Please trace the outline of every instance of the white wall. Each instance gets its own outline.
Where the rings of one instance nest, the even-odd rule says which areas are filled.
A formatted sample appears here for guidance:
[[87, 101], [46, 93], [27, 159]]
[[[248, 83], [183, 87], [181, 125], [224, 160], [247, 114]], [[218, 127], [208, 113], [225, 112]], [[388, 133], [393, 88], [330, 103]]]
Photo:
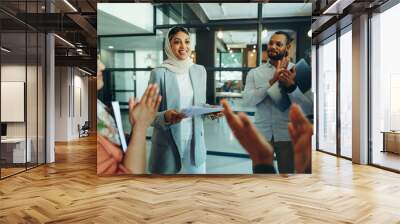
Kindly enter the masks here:
[[67, 117], [69, 116], [68, 111], [68, 102], [69, 98], [68, 93], [69, 92], [68, 87], [69, 83], [68, 71], [68, 67], [56, 67], [55, 70], [55, 141], [68, 141], [68, 128], [67, 121], [68, 121]]
[[[44, 87], [42, 68], [34, 66], [22, 64], [12, 63], [14, 64], [3, 64], [1, 68], [1, 82], [24, 82], [26, 85], [26, 105], [22, 109], [24, 114], [26, 112], [27, 117], [26, 121], [20, 122], [7, 122], [7, 137], [12, 138], [25, 138], [25, 135], [31, 140], [30, 143], [32, 159], [36, 163], [37, 153], [39, 153], [39, 163], [44, 163], [44, 133], [45, 135], [44, 127], [45, 123], [44, 118], [44, 92], [43, 85]], [[11, 109], [2, 107], [1, 109], [3, 112], [12, 113]], [[8, 96], [2, 96], [3, 98]], [[26, 81], [26, 76], [28, 80]]]
[[[26, 68], [29, 74], [36, 73], [36, 67], [31, 66], [25, 67], [25, 65], [13, 64], [6, 64], [1, 66], [1, 81], [20, 82], [26, 82], [25, 78], [26, 74]], [[25, 122], [7, 122], [7, 137], [25, 137]], [[27, 88], [28, 93], [27, 94], [27, 102], [29, 106], [33, 107], [34, 106], [36, 107], [36, 88]], [[28, 113], [27, 115], [28, 123], [34, 120], [36, 124], [37, 117], [36, 113]], [[36, 86], [36, 80], [29, 80], [29, 85]], [[1, 110], [6, 110], [9, 108], [1, 108]], [[28, 125], [28, 128], [34, 126], [32, 125]], [[34, 105], [30, 105], [32, 102], [34, 102]], [[34, 128], [36, 131], [36, 126]], [[29, 136], [29, 129], [28, 134]]]
[[78, 124], [83, 125], [85, 121], [88, 121], [88, 78], [83, 76], [83, 73], [75, 68], [69, 67], [56, 67], [56, 75], [55, 108], [56, 131], [55, 136], [55, 141], [68, 141], [79, 138], [78, 128]]
[[[71, 134], [72, 138], [78, 138], [79, 136], [78, 129], [77, 127], [79, 123], [81, 126], [86, 122], [84, 121], [88, 121], [88, 104], [89, 106], [88, 97], [88, 79], [87, 77], [83, 77], [81, 72], [75, 69], [74, 81], [73, 86], [74, 84], [74, 90], [72, 98], [74, 99], [74, 105], [72, 116], [72, 118], [73, 116], [71, 128], [72, 126]], [[80, 93], [77, 93], [79, 89]]]

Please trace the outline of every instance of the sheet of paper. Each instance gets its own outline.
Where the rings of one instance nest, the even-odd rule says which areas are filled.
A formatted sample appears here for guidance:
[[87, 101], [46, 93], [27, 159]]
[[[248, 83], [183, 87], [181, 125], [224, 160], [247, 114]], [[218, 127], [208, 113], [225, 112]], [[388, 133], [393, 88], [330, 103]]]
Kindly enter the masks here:
[[123, 129], [121, 116], [119, 102], [115, 101], [113, 101], [112, 104], [112, 106], [117, 127], [120, 138], [122, 148], [125, 153], [127, 149], [127, 145], [124, 132]]
[[193, 106], [191, 107], [185, 108], [180, 111], [185, 114], [188, 117], [197, 116], [210, 113], [219, 112], [223, 110], [223, 108], [221, 107], [207, 107], [197, 106]]

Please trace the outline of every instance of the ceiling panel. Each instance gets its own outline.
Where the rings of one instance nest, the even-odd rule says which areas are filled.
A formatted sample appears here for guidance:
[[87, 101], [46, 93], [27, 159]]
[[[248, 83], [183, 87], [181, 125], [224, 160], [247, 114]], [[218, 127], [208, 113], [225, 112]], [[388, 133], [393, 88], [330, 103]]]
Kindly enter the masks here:
[[[257, 18], [258, 8], [258, 3], [200, 3], [202, 8], [210, 20], [243, 19], [253, 19]], [[312, 3], [264, 3], [263, 6], [263, 18], [289, 17], [310, 16], [312, 15]]]
[[[223, 32], [223, 36], [222, 40], [225, 44], [230, 45], [243, 45], [256, 44], [257, 42], [257, 34], [256, 30], [252, 31], [221, 31]], [[269, 40], [272, 34], [276, 32], [278, 30], [268, 30], [267, 32], [263, 32], [262, 35], [262, 41], [261, 39], [262, 44], [266, 44]], [[289, 33], [292, 37], [295, 33], [295, 32], [291, 30], [281, 30], [279, 31], [284, 31]]]

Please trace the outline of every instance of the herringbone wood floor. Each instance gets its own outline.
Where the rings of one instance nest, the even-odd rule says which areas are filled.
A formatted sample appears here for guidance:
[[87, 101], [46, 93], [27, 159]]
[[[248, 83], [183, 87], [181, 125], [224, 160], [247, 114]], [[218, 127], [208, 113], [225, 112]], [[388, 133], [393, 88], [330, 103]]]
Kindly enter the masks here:
[[137, 176], [101, 177], [96, 176], [96, 151], [95, 138], [91, 137], [67, 144], [57, 144], [56, 163], [40, 167], [7, 179], [0, 181], [0, 223], [178, 223], [400, 223], [400, 175], [367, 166], [352, 165], [350, 161], [336, 158], [316, 151], [313, 155], [313, 175], [295, 175], [287, 177], [270, 175], [258, 176], [241, 175], [223, 176], [178, 176], [161, 177]]

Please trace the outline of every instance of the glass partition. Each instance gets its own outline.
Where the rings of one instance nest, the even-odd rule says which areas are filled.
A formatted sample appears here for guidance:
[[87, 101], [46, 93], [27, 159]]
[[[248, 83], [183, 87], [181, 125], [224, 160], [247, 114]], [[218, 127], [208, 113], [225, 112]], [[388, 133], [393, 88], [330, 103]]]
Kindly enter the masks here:
[[[46, 42], [44, 34], [6, 14], [0, 12], [0, 43], [1, 51], [0, 64], [1, 74], [0, 79], [1, 83], [0, 87], [1, 93], [0, 106], [1, 116], [0, 173], [0, 178], [4, 178], [37, 166], [37, 165], [45, 163], [45, 71], [44, 67], [46, 58], [45, 46]], [[33, 13], [44, 13], [42, 8], [44, 1], [27, 2], [25, 1], [1, 1], [0, 7], [5, 8], [12, 9], [19, 13], [17, 16], [24, 16], [24, 12]]]
[[351, 26], [344, 30], [340, 37], [340, 145], [341, 143], [340, 150], [341, 155], [348, 158], [352, 158], [352, 37]]
[[320, 45], [318, 49], [318, 97], [318, 113], [319, 115], [318, 120], [319, 124], [318, 133], [318, 146], [320, 150], [336, 154], [336, 136], [337, 131], [336, 120], [336, 96], [337, 98], [336, 86], [336, 36], [332, 36], [327, 42]]
[[392, 27], [397, 27], [400, 19], [400, 4], [398, 4], [382, 13], [376, 14], [371, 18], [372, 39], [372, 50], [371, 55], [372, 59], [371, 88], [370, 114], [372, 123], [370, 127], [372, 145], [371, 154], [372, 164], [400, 171], [400, 102], [398, 97], [400, 94], [400, 73], [398, 67], [397, 53], [400, 49], [400, 45], [396, 44], [398, 40], [398, 31]]
[[26, 165], [32, 161], [31, 141], [27, 141], [26, 105], [27, 77], [28, 68], [27, 63], [27, 36], [25, 32], [21, 32], [17, 33], [13, 32], [1, 33], [1, 46], [3, 50], [1, 52], [1, 100], [1, 111], [2, 137], [1, 144], [2, 172], [2, 177], [6, 177], [22, 171], [26, 170]]

